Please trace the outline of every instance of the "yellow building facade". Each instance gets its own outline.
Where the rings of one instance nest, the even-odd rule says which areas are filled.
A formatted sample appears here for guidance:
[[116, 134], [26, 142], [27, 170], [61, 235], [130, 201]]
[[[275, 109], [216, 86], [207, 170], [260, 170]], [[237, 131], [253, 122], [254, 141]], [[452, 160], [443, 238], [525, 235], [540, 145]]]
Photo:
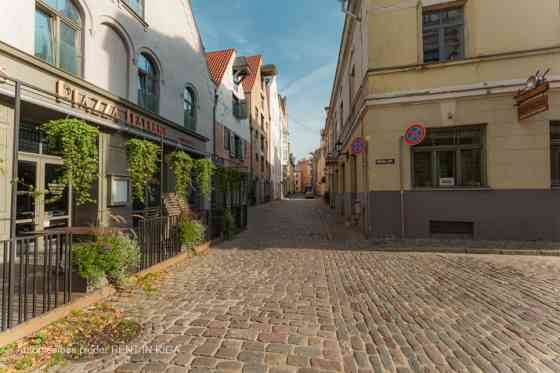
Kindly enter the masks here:
[[[420, 238], [437, 237], [462, 237], [479, 239], [560, 240], [560, 213], [556, 207], [560, 200], [560, 127], [557, 123], [560, 119], [560, 7], [557, 1], [487, 0], [449, 1], [441, 0], [356, 0], [349, 2], [340, 54], [324, 135], [328, 150], [327, 165], [333, 206], [349, 220], [355, 221], [368, 236], [377, 238], [398, 237]], [[549, 109], [521, 121], [515, 98], [527, 85], [528, 78], [540, 70], [541, 77], [547, 70]], [[403, 137], [410, 126], [416, 124], [426, 128], [426, 139], [415, 146], [405, 144]], [[364, 140], [366, 147], [352, 147]]]

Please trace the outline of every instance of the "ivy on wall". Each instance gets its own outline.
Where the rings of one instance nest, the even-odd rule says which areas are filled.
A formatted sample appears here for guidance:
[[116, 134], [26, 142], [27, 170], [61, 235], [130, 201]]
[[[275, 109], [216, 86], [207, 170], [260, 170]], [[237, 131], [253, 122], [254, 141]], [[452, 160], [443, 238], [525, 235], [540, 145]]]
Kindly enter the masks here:
[[212, 177], [216, 169], [216, 167], [213, 162], [209, 159], [200, 159], [195, 161], [196, 181], [197, 188], [199, 192], [203, 199], [207, 199], [209, 197], [211, 189], [211, 183]]
[[63, 174], [56, 180], [52, 184], [56, 190], [50, 190], [52, 196], [51, 201], [62, 198], [64, 188], [60, 188], [60, 186], [71, 186], [74, 200], [77, 206], [83, 205], [95, 201], [92, 197], [90, 192], [94, 182], [98, 176], [98, 147], [97, 142], [99, 134], [99, 130], [81, 120], [77, 119], [68, 118], [50, 121], [42, 125], [42, 130], [46, 134], [49, 150], [63, 158]]
[[187, 154], [181, 150], [177, 150], [171, 155], [170, 160], [170, 166], [175, 175], [176, 183], [176, 192], [178, 196], [186, 200], [187, 200], [187, 193], [192, 183], [191, 173], [194, 165], [193, 159]]
[[138, 139], [129, 139], [127, 145], [127, 150], [129, 170], [132, 186], [132, 193], [134, 198], [140, 201], [144, 201], [146, 187], [157, 171], [158, 167], [158, 162], [160, 154], [160, 146], [150, 141]]

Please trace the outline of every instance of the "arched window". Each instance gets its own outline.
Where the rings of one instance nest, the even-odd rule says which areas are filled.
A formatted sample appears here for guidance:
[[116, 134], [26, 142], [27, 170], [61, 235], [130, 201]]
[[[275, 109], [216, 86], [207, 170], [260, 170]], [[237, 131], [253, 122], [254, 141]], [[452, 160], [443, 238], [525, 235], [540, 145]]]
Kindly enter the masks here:
[[48, 63], [58, 67], [67, 72], [78, 76], [81, 74], [82, 54], [82, 49], [81, 36], [83, 28], [83, 22], [78, 8], [72, 0], [44, 0], [36, 2], [35, 19], [35, 56], [43, 60]]
[[185, 127], [191, 130], [196, 131], [196, 96], [194, 90], [190, 87], [186, 87], [184, 93], [184, 123]]
[[152, 58], [146, 54], [144, 53], [139, 55], [137, 64], [138, 70], [139, 91], [138, 94], [138, 104], [142, 107], [152, 112], [157, 113], [159, 108], [159, 91], [158, 87], [159, 83], [159, 73]]

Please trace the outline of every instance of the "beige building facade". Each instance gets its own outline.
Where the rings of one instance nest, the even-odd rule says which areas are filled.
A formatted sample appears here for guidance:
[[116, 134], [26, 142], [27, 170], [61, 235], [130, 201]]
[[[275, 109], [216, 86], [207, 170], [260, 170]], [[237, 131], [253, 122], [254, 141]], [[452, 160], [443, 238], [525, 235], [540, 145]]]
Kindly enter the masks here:
[[[329, 185], [336, 210], [359, 225], [369, 237], [463, 237], [479, 239], [532, 240], [560, 240], [560, 215], [554, 207], [560, 202], [560, 146], [560, 127], [556, 124], [560, 117], [560, 37], [559, 9], [557, 2], [527, 2], [519, 0], [416, 1], [398, 0], [354, 0], [347, 5], [355, 17], [347, 16], [325, 131]], [[544, 73], [547, 69], [549, 109], [526, 119], [520, 119], [515, 98], [527, 85], [527, 79], [538, 71]], [[426, 139], [418, 145], [406, 145], [403, 137], [407, 129], [416, 123], [427, 129]], [[355, 148], [362, 140], [367, 146]]]

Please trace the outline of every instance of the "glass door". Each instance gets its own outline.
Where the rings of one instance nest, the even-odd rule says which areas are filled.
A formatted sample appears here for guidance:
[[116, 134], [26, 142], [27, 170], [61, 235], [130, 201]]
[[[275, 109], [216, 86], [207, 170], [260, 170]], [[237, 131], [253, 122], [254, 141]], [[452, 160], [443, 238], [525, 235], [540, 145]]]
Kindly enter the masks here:
[[37, 162], [32, 160], [18, 160], [18, 167], [17, 192], [16, 231], [17, 236], [28, 234], [36, 230], [36, 225], [35, 227], [37, 212], [36, 197], [38, 174], [37, 176], [38, 167]]
[[62, 164], [49, 163], [48, 161], [44, 161], [44, 200], [43, 223], [43, 228], [57, 228], [69, 226], [70, 208], [70, 194], [68, 188], [64, 184], [60, 184], [59, 180], [63, 172], [63, 168]]
[[42, 231], [46, 229], [70, 226], [70, 193], [68, 188], [58, 182], [63, 170], [61, 161], [48, 159], [41, 157], [21, 154], [18, 163], [18, 169], [16, 225], [16, 234], [20, 236]]

